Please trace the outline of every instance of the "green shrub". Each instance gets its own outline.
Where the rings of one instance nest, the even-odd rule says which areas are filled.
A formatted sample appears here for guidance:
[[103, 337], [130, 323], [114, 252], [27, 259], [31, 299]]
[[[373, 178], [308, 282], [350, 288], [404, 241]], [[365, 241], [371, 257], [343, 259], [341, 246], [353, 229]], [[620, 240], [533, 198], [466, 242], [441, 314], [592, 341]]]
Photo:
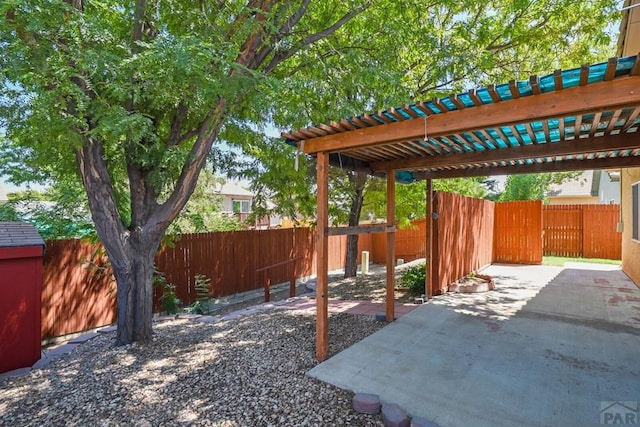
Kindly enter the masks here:
[[409, 268], [405, 271], [400, 279], [399, 284], [402, 287], [407, 287], [412, 295], [421, 295], [425, 293], [425, 264], [419, 264]]
[[153, 279], [155, 287], [162, 289], [162, 294], [160, 298], [160, 301], [164, 310], [168, 314], [178, 314], [181, 301], [177, 297], [175, 292], [176, 286], [166, 281], [165, 274], [155, 269]]
[[184, 309], [187, 313], [207, 314], [210, 309], [209, 304], [211, 279], [204, 275], [196, 274], [195, 277], [195, 281], [196, 301], [192, 304]]

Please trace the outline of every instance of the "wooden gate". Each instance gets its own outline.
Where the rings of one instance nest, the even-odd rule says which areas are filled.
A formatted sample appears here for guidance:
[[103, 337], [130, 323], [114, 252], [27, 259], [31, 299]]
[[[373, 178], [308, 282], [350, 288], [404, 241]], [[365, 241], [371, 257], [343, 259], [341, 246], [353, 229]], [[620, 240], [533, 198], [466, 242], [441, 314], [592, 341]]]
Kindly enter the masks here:
[[621, 233], [617, 233], [617, 224], [619, 220], [620, 210], [620, 205], [597, 205], [549, 205], [543, 207], [544, 239], [544, 255], [553, 256], [594, 258], [615, 259], [621, 259]]
[[552, 206], [545, 206], [543, 213], [543, 222], [544, 226], [543, 231], [544, 237], [543, 241], [544, 255], [564, 257], [581, 257], [583, 252], [583, 214], [581, 209], [569, 208], [563, 205]]
[[494, 231], [494, 262], [518, 264], [542, 264], [542, 201], [516, 201], [514, 202], [501, 202], [495, 204]]

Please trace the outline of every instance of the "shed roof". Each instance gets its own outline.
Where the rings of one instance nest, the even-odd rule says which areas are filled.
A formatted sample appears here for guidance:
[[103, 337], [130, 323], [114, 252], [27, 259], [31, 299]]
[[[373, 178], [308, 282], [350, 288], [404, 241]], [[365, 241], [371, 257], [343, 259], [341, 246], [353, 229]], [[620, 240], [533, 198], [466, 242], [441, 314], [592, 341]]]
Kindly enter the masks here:
[[16, 222], [0, 222], [0, 248], [5, 247], [39, 246], [44, 246], [45, 242], [32, 224]]
[[524, 81], [513, 81], [442, 98], [343, 119], [282, 134], [289, 142], [308, 154], [329, 153], [333, 164], [354, 169], [362, 169], [381, 176], [394, 170], [398, 181], [409, 182], [419, 179], [545, 172], [544, 171], [599, 169], [640, 165], [640, 64], [636, 56], [623, 58], [613, 58], [605, 62], [552, 73], [541, 77], [533, 76]]

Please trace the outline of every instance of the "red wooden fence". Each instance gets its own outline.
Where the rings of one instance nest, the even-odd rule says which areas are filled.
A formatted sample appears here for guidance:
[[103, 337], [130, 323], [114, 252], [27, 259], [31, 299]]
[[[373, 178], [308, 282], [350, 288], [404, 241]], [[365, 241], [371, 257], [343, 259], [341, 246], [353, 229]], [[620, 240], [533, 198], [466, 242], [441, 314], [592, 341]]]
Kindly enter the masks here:
[[493, 237], [493, 261], [500, 263], [525, 264], [541, 264], [542, 260], [542, 201], [517, 201], [515, 202], [501, 202], [495, 204], [494, 230]]
[[435, 295], [447, 292], [449, 284], [482, 267], [491, 264], [492, 258], [494, 219], [494, 203], [484, 200], [465, 197], [457, 194], [438, 192], [435, 199], [434, 210], [437, 214], [437, 218], [434, 222], [434, 235], [436, 239], [434, 243], [434, 282], [433, 291]]
[[581, 207], [573, 208], [567, 205], [546, 206], [543, 211], [543, 229], [544, 233], [543, 246], [544, 255], [552, 256], [571, 257], [579, 257], [583, 252], [583, 213]]
[[[409, 227], [397, 230], [395, 239], [396, 253], [396, 259], [402, 259], [406, 262], [425, 257], [426, 245], [426, 223], [425, 219], [419, 219], [412, 222]], [[370, 258], [371, 262], [381, 264], [386, 263], [387, 242], [385, 233], [378, 233], [374, 234], [359, 236], [359, 248], [370, 251]], [[371, 240], [368, 246], [368, 244], [367, 238]]]
[[116, 319], [116, 302], [115, 283], [108, 268], [102, 257], [95, 258], [96, 264], [91, 269], [85, 261], [92, 259], [92, 254], [101, 247], [78, 240], [47, 241], [43, 264], [43, 280], [41, 302], [41, 330], [43, 338], [52, 337], [89, 329], [113, 323]]
[[[184, 235], [171, 247], [164, 248], [156, 257], [156, 268], [165, 274], [167, 281], [176, 285], [176, 296], [186, 305], [196, 300], [195, 275], [201, 274], [211, 278], [211, 296], [216, 298], [262, 288], [264, 283], [256, 270], [300, 255], [302, 260], [296, 263], [295, 277], [315, 275], [315, 230], [308, 228], [289, 229], [193, 234]], [[48, 241], [44, 259], [42, 301], [42, 338], [48, 338], [89, 329], [113, 323], [116, 318], [115, 283], [105, 258], [92, 255], [102, 247], [78, 240]], [[329, 240], [329, 269], [334, 270], [344, 267], [346, 236], [331, 236]], [[293, 264], [273, 268], [269, 272], [272, 284], [289, 281]], [[154, 289], [154, 311], [161, 311], [159, 299], [162, 290]], [[359, 250], [370, 250], [371, 239], [363, 238]], [[87, 261], [92, 259], [95, 263], [91, 269]]]
[[[201, 274], [211, 278], [211, 296], [217, 298], [260, 288], [263, 282], [255, 270], [301, 255], [307, 255], [306, 260], [297, 265], [299, 276], [312, 273], [308, 255], [312, 252], [312, 236], [309, 229], [280, 229], [278, 230], [263, 230], [194, 234], [183, 235], [173, 248], [164, 248], [156, 258], [156, 268], [165, 273], [167, 281], [176, 285], [177, 296], [185, 305], [196, 300], [195, 287], [195, 275]], [[269, 273], [273, 283], [286, 282], [291, 275], [292, 264], [273, 268]]]
[[620, 205], [549, 205], [543, 207], [544, 241], [544, 255], [556, 256], [614, 259], [621, 259], [621, 233], [616, 232], [617, 224], [619, 220], [620, 210]]
[[[438, 192], [435, 199], [435, 210], [438, 219], [434, 222], [434, 294], [446, 293], [448, 284], [492, 262], [493, 230], [493, 202], [469, 198], [455, 194]], [[396, 234], [396, 259], [401, 258], [408, 262], [426, 256], [426, 219], [420, 219], [413, 222], [411, 227], [398, 230]], [[371, 261], [377, 263], [386, 263], [386, 238], [384, 234], [369, 235], [371, 240]]]

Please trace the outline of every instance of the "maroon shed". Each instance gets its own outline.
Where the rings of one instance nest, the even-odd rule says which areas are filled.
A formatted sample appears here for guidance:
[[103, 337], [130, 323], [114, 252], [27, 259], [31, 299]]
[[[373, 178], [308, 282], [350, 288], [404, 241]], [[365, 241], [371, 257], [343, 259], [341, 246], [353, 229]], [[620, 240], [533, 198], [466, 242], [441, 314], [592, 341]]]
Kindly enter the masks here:
[[0, 222], [0, 373], [33, 365], [41, 357], [41, 299], [42, 277], [42, 260], [45, 243], [35, 228], [30, 223]]

